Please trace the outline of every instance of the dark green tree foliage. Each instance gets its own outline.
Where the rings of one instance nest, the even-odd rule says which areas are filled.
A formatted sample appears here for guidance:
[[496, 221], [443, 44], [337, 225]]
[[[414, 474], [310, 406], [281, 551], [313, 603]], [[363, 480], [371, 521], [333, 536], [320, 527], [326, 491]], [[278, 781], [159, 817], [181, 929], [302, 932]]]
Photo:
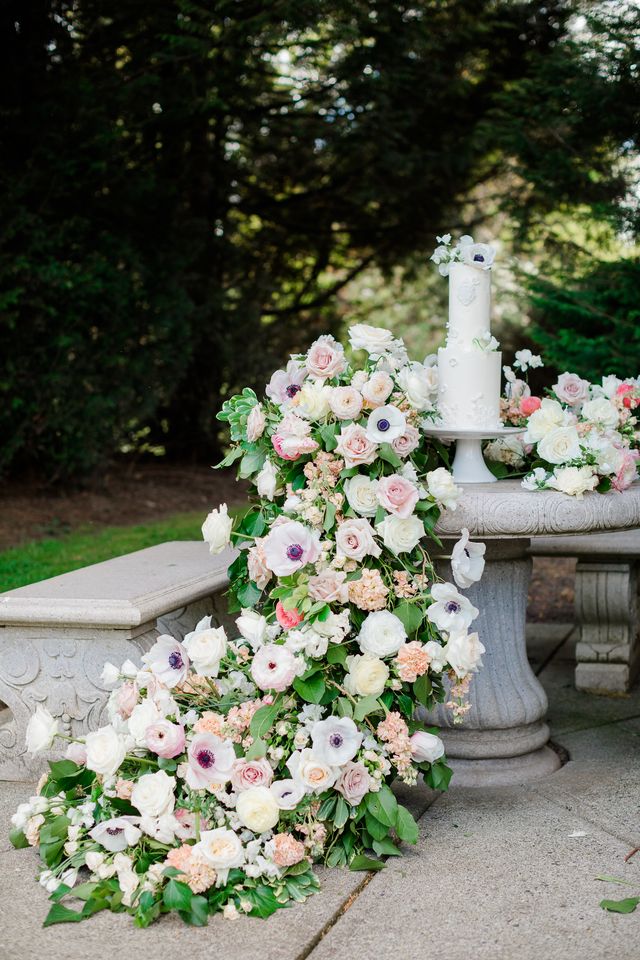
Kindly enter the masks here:
[[572, 2], [437, 0], [422, 2], [338, 0], [214, 0], [198, 3], [187, 0], [4, 0], [0, 25], [0, 330], [0, 470], [34, 468], [51, 479], [80, 474], [100, 466], [126, 440], [145, 428], [175, 456], [216, 457], [215, 413], [225, 396], [247, 382], [261, 386], [274, 364], [338, 321], [337, 290], [371, 262], [386, 268], [429, 252], [442, 226], [471, 226], [464, 203], [473, 191], [491, 188], [486, 213], [508, 204], [511, 215], [528, 222], [566, 202], [606, 207], [622, 196], [622, 178], [614, 168], [623, 123], [610, 108], [628, 78], [601, 70], [601, 55], [589, 55], [567, 34]]

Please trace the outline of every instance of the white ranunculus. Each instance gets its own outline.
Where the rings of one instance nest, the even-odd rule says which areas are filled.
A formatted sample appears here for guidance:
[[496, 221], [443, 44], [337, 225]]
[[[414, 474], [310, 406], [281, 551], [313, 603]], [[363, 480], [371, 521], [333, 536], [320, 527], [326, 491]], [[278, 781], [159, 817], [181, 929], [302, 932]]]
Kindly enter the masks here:
[[436, 583], [431, 588], [431, 594], [434, 601], [427, 609], [427, 618], [440, 630], [448, 633], [466, 630], [474, 619], [478, 616], [479, 610], [450, 583]]
[[426, 476], [428, 492], [440, 507], [447, 509], [455, 510], [457, 506], [457, 502], [462, 493], [462, 489], [455, 484], [452, 474], [444, 468], [440, 467], [433, 471], [428, 472]]
[[447, 661], [460, 679], [471, 673], [476, 672], [481, 664], [481, 658], [486, 649], [475, 632], [470, 634], [465, 631], [451, 633], [449, 637], [446, 648]]
[[410, 737], [412, 758], [418, 763], [423, 762], [433, 763], [444, 755], [445, 750], [442, 740], [437, 736], [425, 731], [417, 731]]
[[575, 421], [574, 417], [570, 412], [565, 410], [558, 401], [546, 398], [541, 401], [541, 406], [528, 418], [527, 429], [523, 437], [524, 443], [539, 443], [550, 431], [560, 427], [566, 426]]
[[370, 613], [365, 619], [360, 629], [357, 639], [362, 651], [376, 657], [384, 657], [394, 655], [407, 639], [406, 630], [401, 620], [391, 612], [384, 610]]
[[211, 617], [207, 616], [197, 624], [195, 630], [187, 634], [183, 640], [194, 668], [198, 674], [210, 677], [217, 677], [220, 666], [220, 662], [227, 650], [227, 637], [223, 626], [217, 627], [211, 627]]
[[261, 834], [274, 828], [280, 818], [280, 808], [275, 797], [267, 786], [254, 786], [239, 793], [236, 803], [236, 812], [242, 824], [254, 833]]
[[388, 404], [374, 409], [369, 416], [366, 427], [366, 435], [370, 442], [378, 444], [383, 443], [390, 443], [403, 435], [406, 428], [406, 420], [404, 414], [395, 406]]
[[243, 639], [247, 640], [253, 649], [256, 650], [264, 643], [267, 629], [267, 622], [265, 617], [250, 609], [243, 609], [240, 617], [236, 618], [236, 625]]
[[384, 546], [396, 555], [411, 552], [425, 535], [424, 525], [416, 514], [404, 519], [394, 515], [389, 515], [377, 525], [376, 529], [382, 535]]
[[587, 420], [601, 425], [606, 428], [613, 428], [618, 425], [620, 416], [618, 411], [614, 404], [605, 397], [600, 397], [584, 403], [581, 413], [582, 417]]
[[547, 486], [565, 494], [582, 499], [585, 492], [594, 490], [600, 481], [590, 465], [582, 467], [572, 467], [556, 468], [553, 474], [547, 481]]
[[354, 324], [349, 329], [349, 340], [350, 344], [354, 350], [363, 349], [374, 359], [384, 356], [392, 347], [394, 342], [394, 336], [392, 332], [384, 328], [372, 326], [367, 324]]
[[159, 771], [142, 775], [135, 784], [131, 796], [131, 804], [138, 809], [144, 817], [159, 817], [173, 812], [175, 804], [175, 792], [176, 781], [175, 777], [169, 776], [163, 769]]
[[362, 474], [359, 474], [346, 480], [344, 488], [348, 503], [355, 512], [360, 515], [366, 517], [374, 517], [378, 508], [378, 503], [376, 491], [378, 482]]
[[330, 410], [330, 389], [320, 380], [307, 379], [301, 389], [295, 396], [294, 403], [296, 413], [306, 419], [312, 421], [319, 421], [325, 419]]
[[424, 650], [430, 658], [429, 669], [434, 672], [439, 673], [444, 669], [447, 661], [445, 647], [436, 641], [430, 639], [424, 646]]
[[275, 496], [278, 484], [278, 470], [273, 461], [267, 459], [255, 480], [256, 486], [259, 496], [267, 499], [273, 501]]
[[321, 793], [333, 786], [339, 774], [339, 771], [316, 756], [310, 748], [306, 748], [300, 751], [296, 751], [288, 758], [287, 765], [294, 780], [302, 784], [305, 788], [306, 792]]
[[386, 682], [389, 676], [389, 667], [384, 661], [368, 654], [347, 657], [346, 664], [349, 671], [344, 680], [346, 689], [354, 696], [379, 696], [384, 690]]
[[203, 538], [209, 545], [211, 554], [219, 554], [229, 545], [231, 532], [233, 523], [232, 519], [228, 516], [227, 505], [222, 503], [219, 508], [211, 511], [206, 518], [202, 526], [202, 532]]
[[406, 395], [409, 402], [414, 409], [423, 412], [433, 409], [433, 401], [438, 388], [438, 374], [437, 367], [427, 367], [417, 362], [413, 361], [401, 369], [398, 375], [398, 384]]
[[474, 543], [470, 542], [468, 529], [464, 527], [461, 531], [462, 536], [453, 549], [451, 557], [451, 565], [454, 580], [459, 588], [465, 589], [481, 579], [485, 564], [484, 556], [487, 546], [483, 543]]
[[579, 437], [576, 428], [572, 426], [558, 427], [548, 432], [538, 444], [538, 454], [540, 458], [554, 464], [562, 464], [579, 458], [581, 454]]
[[135, 706], [132, 711], [127, 723], [128, 731], [135, 741], [137, 746], [146, 746], [146, 731], [149, 726], [164, 718], [161, 711], [155, 702], [151, 698], [147, 697]]
[[348, 717], [337, 717], [333, 716], [316, 722], [311, 729], [312, 748], [315, 755], [331, 766], [341, 766], [353, 758], [358, 751], [362, 742], [363, 736], [352, 719]]
[[110, 724], [86, 735], [86, 767], [106, 777], [113, 776], [125, 758], [126, 751], [125, 741]]
[[241, 840], [233, 830], [222, 827], [213, 830], [202, 831], [200, 841], [192, 848], [195, 856], [215, 868], [219, 874], [223, 871], [242, 866], [245, 861], [245, 852]]
[[30, 719], [27, 726], [26, 735], [26, 745], [28, 752], [35, 754], [50, 749], [58, 732], [58, 722], [46, 708], [38, 705], [35, 712]]

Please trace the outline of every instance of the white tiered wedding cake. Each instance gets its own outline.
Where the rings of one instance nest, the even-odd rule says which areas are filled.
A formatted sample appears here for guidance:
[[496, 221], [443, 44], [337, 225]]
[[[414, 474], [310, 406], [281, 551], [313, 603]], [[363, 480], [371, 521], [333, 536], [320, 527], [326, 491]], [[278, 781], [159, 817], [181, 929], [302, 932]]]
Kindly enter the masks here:
[[442, 237], [443, 245], [437, 248], [432, 258], [438, 264], [441, 274], [449, 276], [449, 315], [446, 346], [438, 350], [438, 408], [441, 426], [464, 430], [496, 430], [502, 427], [500, 416], [501, 371], [502, 361], [497, 342], [490, 332], [491, 288], [491, 266], [494, 255], [493, 249], [484, 244], [473, 243], [472, 237], [463, 237], [455, 248], [450, 245], [450, 236]]

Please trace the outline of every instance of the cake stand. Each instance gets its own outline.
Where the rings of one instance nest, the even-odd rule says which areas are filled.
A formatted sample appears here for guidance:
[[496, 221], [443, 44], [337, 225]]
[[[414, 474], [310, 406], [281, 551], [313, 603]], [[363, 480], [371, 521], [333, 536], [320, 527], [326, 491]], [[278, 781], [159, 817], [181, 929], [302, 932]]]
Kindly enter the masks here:
[[460, 429], [435, 425], [424, 428], [425, 435], [434, 437], [444, 440], [456, 440], [456, 451], [452, 467], [452, 472], [454, 480], [459, 483], [485, 483], [494, 482], [498, 479], [489, 469], [486, 465], [482, 450], [482, 441], [521, 434], [525, 432], [526, 427], [503, 427], [492, 430], [488, 428], [480, 429]]

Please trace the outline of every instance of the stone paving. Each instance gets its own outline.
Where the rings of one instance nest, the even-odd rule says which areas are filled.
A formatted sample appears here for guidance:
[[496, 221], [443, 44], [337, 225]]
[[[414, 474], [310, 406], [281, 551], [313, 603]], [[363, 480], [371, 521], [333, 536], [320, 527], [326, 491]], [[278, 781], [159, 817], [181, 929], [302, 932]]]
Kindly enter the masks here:
[[[352, 960], [419, 960], [432, 955], [454, 960], [636, 960], [640, 953], [640, 912], [625, 916], [604, 913], [598, 901], [640, 893], [640, 853], [625, 864], [624, 855], [640, 841], [640, 689], [627, 697], [605, 698], [579, 693], [573, 687], [572, 625], [531, 625], [529, 643], [530, 659], [548, 693], [553, 740], [570, 758], [559, 772], [534, 784], [498, 789], [458, 789], [437, 797], [422, 788], [412, 792], [412, 807], [421, 817], [421, 841], [377, 875], [321, 870], [322, 890], [303, 905], [284, 910], [266, 922], [245, 918], [232, 922], [215, 917], [206, 929], [193, 929], [166, 917], [147, 931], [136, 930], [125, 916], [100, 915], [78, 926], [40, 927], [49, 906], [43, 890], [34, 883], [35, 853], [12, 850], [5, 835], [0, 838], [0, 875], [3, 893], [0, 914], [0, 957], [4, 960], [27, 960], [32, 957], [71, 960], [135, 955], [138, 960], [156, 960], [178, 951], [192, 960], [217, 957], [233, 960], [322, 960], [347, 956]], [[3, 824], [28, 789], [27, 784], [0, 784], [0, 817]], [[624, 887], [595, 880], [599, 874], [628, 878], [636, 887]]]

